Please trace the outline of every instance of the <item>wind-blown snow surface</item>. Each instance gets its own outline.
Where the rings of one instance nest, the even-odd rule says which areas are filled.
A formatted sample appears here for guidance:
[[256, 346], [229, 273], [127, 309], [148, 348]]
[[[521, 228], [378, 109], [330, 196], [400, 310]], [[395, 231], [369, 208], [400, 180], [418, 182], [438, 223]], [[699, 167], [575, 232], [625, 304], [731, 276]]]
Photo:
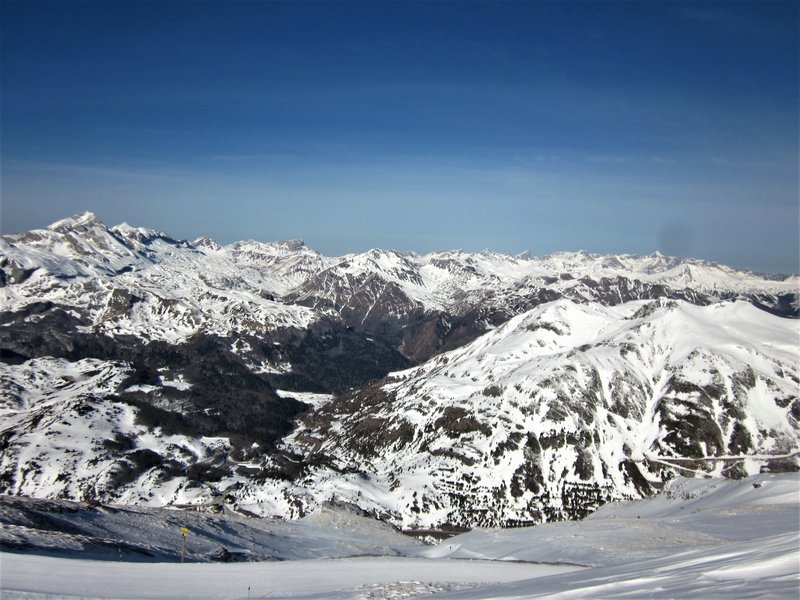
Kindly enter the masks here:
[[[330, 551], [336, 534], [352, 542], [362, 535], [361, 548], [367, 548], [373, 535], [374, 547], [402, 549], [406, 557], [378, 557], [215, 565], [201, 564], [99, 562], [16, 553], [0, 554], [0, 585], [5, 599], [50, 600], [57, 598], [193, 598], [197, 599], [292, 598], [322, 599], [407, 598], [435, 593], [435, 597], [471, 600], [490, 598], [733, 598], [796, 598], [800, 590], [799, 481], [797, 474], [764, 474], [737, 481], [676, 479], [662, 494], [650, 500], [608, 505], [584, 521], [507, 530], [480, 530], [452, 538], [438, 546], [425, 548], [391, 541], [391, 533], [341, 513], [330, 522], [342, 528], [325, 533], [324, 523], [290, 525], [297, 531], [285, 538], [275, 524], [248, 524], [239, 518], [225, 527], [224, 517], [191, 517], [192, 536], [203, 535], [198, 526], [228, 537], [245, 534], [247, 544], [254, 539], [245, 533], [262, 528], [273, 531], [262, 544], [309, 556], [345, 556], [347, 542]], [[118, 536], [125, 524], [139, 523], [132, 534], [140, 540], [165, 538], [163, 514], [171, 511], [153, 511], [139, 522], [131, 510], [126, 516], [108, 514], [107, 536]], [[54, 514], [65, 523], [86, 526], [91, 520], [63, 511]], [[181, 512], [169, 516], [169, 531], [176, 535]], [[547, 561], [561, 564], [526, 563], [518, 561]], [[0, 531], [7, 538], [9, 528]]]
[[608, 504], [583, 521], [501, 531], [476, 531], [453, 538], [422, 553], [432, 557], [452, 556], [512, 560], [556, 560], [594, 566], [584, 571], [486, 589], [479, 594], [453, 594], [452, 598], [687, 598], [796, 598], [800, 592], [800, 480], [797, 475], [762, 475], [736, 481], [676, 479], [656, 498], [641, 501]]

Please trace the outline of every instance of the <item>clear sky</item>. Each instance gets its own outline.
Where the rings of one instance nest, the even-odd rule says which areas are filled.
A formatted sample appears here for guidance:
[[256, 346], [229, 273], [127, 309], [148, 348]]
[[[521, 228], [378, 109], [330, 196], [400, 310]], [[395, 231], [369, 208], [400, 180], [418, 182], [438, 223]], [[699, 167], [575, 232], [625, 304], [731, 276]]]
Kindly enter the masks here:
[[206, 234], [222, 242], [300, 238], [327, 255], [380, 247], [421, 252], [455, 248], [541, 254], [564, 250], [694, 256], [765, 271], [799, 272], [798, 260], [798, 2], [288, 2], [16, 2], [1, 2], [2, 64], [2, 233], [36, 228], [77, 212], [93, 210], [107, 223], [154, 227], [186, 240]]

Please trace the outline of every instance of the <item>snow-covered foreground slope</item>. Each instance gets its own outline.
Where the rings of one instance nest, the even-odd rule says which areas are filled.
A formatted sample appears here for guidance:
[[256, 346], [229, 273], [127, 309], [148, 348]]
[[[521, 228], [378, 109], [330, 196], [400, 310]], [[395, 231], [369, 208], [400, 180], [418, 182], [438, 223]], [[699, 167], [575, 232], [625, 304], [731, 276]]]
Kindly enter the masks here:
[[[240, 564], [199, 564], [103, 562], [7, 552], [0, 556], [0, 584], [4, 598], [19, 600], [67, 598], [107, 599], [118, 598], [200, 599], [289, 598], [326, 599], [407, 598], [423, 595], [470, 600], [490, 598], [720, 598], [796, 598], [800, 588], [800, 525], [798, 521], [800, 479], [796, 474], [762, 475], [736, 481], [677, 479], [662, 494], [651, 500], [609, 505], [583, 522], [541, 525], [533, 528], [475, 531], [422, 550], [406, 546], [407, 557], [369, 557]], [[350, 516], [338, 523], [341, 528], [325, 535], [323, 522], [304, 528], [307, 536], [281, 536], [273, 523], [269, 544], [314, 549], [321, 542], [318, 556], [328, 556], [335, 534], [351, 541], [362, 534], [362, 547], [369, 547], [369, 536], [376, 536], [376, 549], [386, 543], [389, 534], [368, 526], [358, 526], [359, 518]], [[164, 523], [155, 512], [132, 533], [142, 538], [163, 536], [158, 527]], [[247, 525], [232, 522], [227, 529], [222, 516], [211, 532], [229, 537], [247, 531]], [[88, 523], [63, 512], [55, 515], [67, 523]], [[169, 530], [176, 530], [181, 513], [176, 513]], [[549, 561], [562, 564], [525, 563], [519, 560]], [[342, 544], [333, 555], [344, 557]], [[191, 523], [195, 536], [200, 520]]]
[[286, 439], [312, 456], [328, 456], [350, 477], [319, 472], [307, 486], [389, 514], [406, 528], [441, 528], [528, 524], [583, 516], [607, 500], [648, 496], [675, 473], [728, 476], [797, 468], [800, 445], [800, 351], [797, 322], [776, 317], [743, 302], [700, 307], [679, 301], [644, 301], [610, 307], [559, 300], [525, 313], [460, 349], [445, 353], [414, 369], [392, 374], [383, 381], [339, 398], [302, 418], [304, 425]]
[[406, 598], [457, 589], [484, 588], [488, 582], [510, 582], [576, 570], [576, 567], [469, 561], [430, 560], [407, 558], [363, 558], [238, 565], [187, 565], [94, 563], [87, 561], [4, 555], [3, 598], [8, 600], [59, 599], [158, 599], [227, 600], [256, 598], [325, 600]]
[[[247, 517], [226, 508], [218, 514], [188, 510], [175, 510], [118, 505], [99, 505], [0, 495], [0, 550], [111, 561], [156, 562], [178, 562], [184, 552], [186, 562], [250, 562], [337, 558], [353, 556], [389, 556], [412, 555], [423, 546], [420, 541], [401, 534], [387, 524], [340, 507], [328, 506], [305, 518], [293, 520]], [[181, 531], [184, 526], [187, 530], [186, 544], [183, 549]]]
[[484, 589], [480, 594], [453, 594], [448, 598], [559, 598], [796, 598], [800, 593], [800, 479], [797, 474], [771, 475], [764, 474], [737, 481], [676, 479], [661, 494], [650, 500], [608, 504], [582, 522], [548, 524], [532, 528], [497, 531], [476, 531], [455, 537], [422, 553], [432, 557], [452, 556], [509, 560], [541, 560], [572, 561], [593, 567], [584, 571]]
[[800, 526], [800, 476], [796, 474], [761, 474], [738, 480], [676, 478], [660, 493], [651, 499], [608, 503], [582, 521], [550, 523], [534, 527], [509, 529], [479, 529], [450, 538], [441, 544], [423, 549], [422, 555], [434, 558], [454, 558], [561, 562], [604, 567], [627, 564], [631, 561], [663, 557], [684, 551], [724, 546], [728, 544], [796, 534]]

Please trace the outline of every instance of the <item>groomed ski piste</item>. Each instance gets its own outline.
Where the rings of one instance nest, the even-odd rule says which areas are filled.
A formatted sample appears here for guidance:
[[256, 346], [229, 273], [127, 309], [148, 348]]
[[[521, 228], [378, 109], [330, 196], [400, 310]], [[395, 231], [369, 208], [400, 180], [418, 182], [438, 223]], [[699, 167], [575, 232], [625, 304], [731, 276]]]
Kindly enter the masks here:
[[[247, 598], [336, 599], [436, 597], [469, 599], [576, 598], [797, 598], [800, 591], [800, 476], [793, 474], [760, 474], [739, 480], [676, 478], [659, 495], [648, 500], [607, 504], [581, 522], [549, 523], [526, 529], [477, 529], [427, 547], [381, 523], [332, 507], [295, 522], [128, 507], [93, 507], [54, 502], [26, 507], [26, 500], [6, 497], [2, 504], [0, 535], [0, 587], [3, 599], [242, 599]], [[215, 563], [213, 548], [225, 548], [229, 559], [258, 561]], [[185, 564], [180, 563], [180, 525], [188, 528]]]

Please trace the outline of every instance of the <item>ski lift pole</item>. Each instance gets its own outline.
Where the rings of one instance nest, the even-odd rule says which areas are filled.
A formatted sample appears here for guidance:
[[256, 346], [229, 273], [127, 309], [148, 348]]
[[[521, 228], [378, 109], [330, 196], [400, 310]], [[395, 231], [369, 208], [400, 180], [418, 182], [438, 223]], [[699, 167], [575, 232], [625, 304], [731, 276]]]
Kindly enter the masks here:
[[186, 544], [186, 537], [188, 532], [188, 528], [186, 527], [181, 527], [182, 540], [181, 559], [181, 563], [184, 563]]

